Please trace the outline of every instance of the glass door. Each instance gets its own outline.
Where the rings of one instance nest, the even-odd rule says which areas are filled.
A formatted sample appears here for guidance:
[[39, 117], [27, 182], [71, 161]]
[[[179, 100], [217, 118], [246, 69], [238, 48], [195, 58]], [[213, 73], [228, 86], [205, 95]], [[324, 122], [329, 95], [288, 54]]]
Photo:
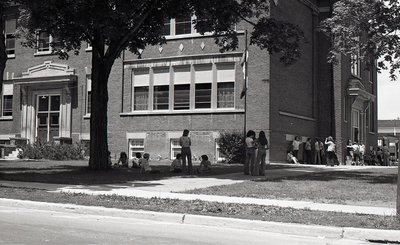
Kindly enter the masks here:
[[44, 142], [48, 142], [53, 140], [54, 138], [59, 136], [60, 107], [60, 95], [41, 95], [43, 96], [38, 96], [37, 101], [37, 140]]

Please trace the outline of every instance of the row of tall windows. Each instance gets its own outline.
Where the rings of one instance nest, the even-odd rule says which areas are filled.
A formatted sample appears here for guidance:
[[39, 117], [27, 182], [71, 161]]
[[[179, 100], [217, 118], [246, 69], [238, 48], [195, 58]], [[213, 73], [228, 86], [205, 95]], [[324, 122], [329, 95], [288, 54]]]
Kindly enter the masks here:
[[[193, 71], [190, 65], [184, 66], [153, 68], [151, 77], [149, 68], [134, 70], [132, 79], [133, 85], [133, 111], [160, 110], [175, 110], [208, 109], [212, 109], [214, 100], [217, 108], [234, 108], [235, 69], [235, 63], [226, 63], [222, 64], [217, 64], [215, 73], [212, 64], [198, 65], [194, 65]], [[215, 91], [215, 95], [213, 97], [213, 91]], [[213, 82], [215, 78], [216, 83]]]

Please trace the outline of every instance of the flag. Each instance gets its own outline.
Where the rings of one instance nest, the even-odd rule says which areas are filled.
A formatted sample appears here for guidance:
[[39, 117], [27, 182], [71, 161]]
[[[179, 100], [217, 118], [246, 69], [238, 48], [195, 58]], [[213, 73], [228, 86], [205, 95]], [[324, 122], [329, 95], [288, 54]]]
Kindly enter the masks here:
[[243, 53], [241, 61], [242, 70], [244, 75], [244, 79], [243, 86], [240, 97], [241, 99], [246, 95], [247, 87], [247, 68], [248, 54], [248, 50], [246, 49]]

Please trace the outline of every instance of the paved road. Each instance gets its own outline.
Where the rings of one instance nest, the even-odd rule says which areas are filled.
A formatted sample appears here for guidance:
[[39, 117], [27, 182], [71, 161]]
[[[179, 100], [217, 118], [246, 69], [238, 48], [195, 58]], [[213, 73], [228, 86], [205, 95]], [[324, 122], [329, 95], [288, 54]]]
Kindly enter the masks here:
[[310, 237], [289, 235], [251, 230], [235, 229], [224, 227], [216, 227], [171, 223], [141, 219], [110, 216], [79, 213], [73, 210], [57, 211], [50, 211], [23, 206], [10, 206], [4, 204], [0, 205], [0, 244], [27, 244], [31, 245], [40, 244], [152, 244], [225, 244], [229, 245], [244, 244], [306, 244], [310, 245], [317, 244], [369, 244], [361, 241], [338, 239], [326, 239], [322, 237]]

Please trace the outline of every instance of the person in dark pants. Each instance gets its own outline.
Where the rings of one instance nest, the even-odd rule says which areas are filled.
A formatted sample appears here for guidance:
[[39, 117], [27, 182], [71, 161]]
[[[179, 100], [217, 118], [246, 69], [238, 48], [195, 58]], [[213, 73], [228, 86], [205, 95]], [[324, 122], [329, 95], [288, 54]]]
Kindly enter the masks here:
[[305, 143], [305, 161], [307, 164], [311, 164], [312, 163], [311, 156], [311, 151], [312, 149], [311, 144], [311, 140], [309, 137]]
[[[185, 129], [183, 132], [183, 135], [180, 137], [179, 142], [181, 147], [182, 163], [182, 172], [192, 175], [194, 174], [192, 162], [191, 145], [191, 140], [189, 136], [189, 130]], [[186, 173], [186, 171], [186, 158], [188, 162], [188, 168]]]
[[255, 138], [256, 134], [255, 133], [253, 130], [249, 130], [246, 135], [245, 143], [246, 149], [246, 157], [244, 167], [244, 173], [245, 175], [249, 175], [252, 170], [253, 170], [256, 156], [256, 149]]

